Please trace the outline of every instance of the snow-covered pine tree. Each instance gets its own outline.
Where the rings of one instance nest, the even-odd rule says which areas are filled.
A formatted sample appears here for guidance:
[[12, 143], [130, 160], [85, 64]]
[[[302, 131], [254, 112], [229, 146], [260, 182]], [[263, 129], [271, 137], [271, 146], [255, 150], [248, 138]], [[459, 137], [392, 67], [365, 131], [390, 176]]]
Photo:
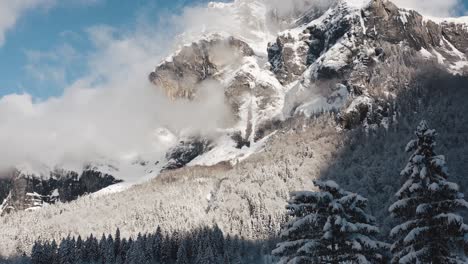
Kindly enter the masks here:
[[429, 128], [426, 122], [422, 120], [415, 133], [417, 138], [409, 142], [406, 148], [406, 152], [414, 152], [411, 156], [408, 163], [401, 173], [401, 176], [405, 177], [406, 181], [396, 195], [398, 199], [389, 209], [393, 216], [402, 220], [402, 223], [392, 229], [391, 234], [395, 241], [392, 247], [393, 258], [391, 263], [462, 263], [462, 250], [465, 236], [468, 230], [468, 226], [465, 225], [462, 217], [455, 213], [459, 210], [468, 208], [468, 204], [459, 191], [458, 185], [447, 180], [449, 176], [444, 156], [436, 154], [434, 150], [436, 134], [435, 130]]
[[342, 190], [334, 181], [313, 181], [320, 191], [316, 192], [306, 191], [294, 192], [287, 208], [289, 214], [293, 218], [285, 227], [281, 235], [283, 242], [279, 243], [272, 254], [281, 257], [280, 263], [381, 263], [383, 259], [382, 252], [386, 251], [387, 245], [373, 238], [379, 231], [374, 224], [374, 218], [365, 212], [367, 200], [360, 195]]

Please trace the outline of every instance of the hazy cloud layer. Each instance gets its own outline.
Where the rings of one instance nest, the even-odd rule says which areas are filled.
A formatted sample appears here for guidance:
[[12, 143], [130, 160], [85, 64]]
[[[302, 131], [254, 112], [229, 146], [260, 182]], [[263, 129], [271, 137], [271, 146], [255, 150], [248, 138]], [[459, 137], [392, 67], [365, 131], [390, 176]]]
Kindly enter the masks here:
[[[96, 52], [88, 56], [89, 74], [71, 84], [60, 97], [37, 102], [28, 94], [6, 96], [0, 99], [0, 151], [2, 155], [0, 162], [0, 168], [6, 168], [12, 165], [24, 162], [44, 163], [49, 166], [62, 163], [84, 162], [102, 158], [117, 159], [124, 157], [133, 157], [136, 152], [148, 158], [157, 157], [169, 146], [157, 133], [158, 128], [165, 127], [178, 134], [185, 131], [206, 132], [222, 125], [229, 111], [224, 105], [223, 89], [216, 83], [202, 83], [200, 97], [194, 101], [171, 101], [158, 89], [148, 81], [148, 73], [166, 51], [162, 43], [170, 43], [164, 36], [149, 34], [139, 28], [131, 33], [123, 33], [106, 26], [99, 26], [88, 29], [88, 36], [97, 48]], [[67, 49], [44, 53], [30, 53], [31, 60], [50, 59], [72, 53]]]
[[18, 19], [27, 11], [33, 8], [44, 6], [49, 6], [54, 2], [51, 0], [0, 0], [0, 48], [4, 44], [5, 40], [5, 36], [6, 32], [14, 27]]
[[463, 14], [464, 12], [463, 2], [460, 0], [399, 0], [391, 0], [396, 4], [401, 7], [409, 8], [414, 9], [422, 13], [422, 14], [439, 17], [458, 16]]
[[[198, 99], [194, 101], [170, 101], [158, 88], [148, 82], [148, 74], [160, 60], [170, 54], [174, 49], [174, 39], [176, 32], [206, 33], [223, 28], [228, 32], [241, 33], [247, 38], [258, 36], [251, 33], [261, 29], [256, 22], [252, 30], [245, 24], [253, 20], [240, 21], [238, 14], [227, 11], [221, 13], [198, 7], [186, 9], [181, 16], [160, 18], [165, 21], [158, 28], [154, 24], [154, 19], [149, 19], [143, 14], [134, 27], [124, 30], [102, 25], [87, 29], [84, 38], [88, 38], [97, 49], [93, 54], [78, 54], [74, 48], [66, 42], [54, 50], [46, 51], [27, 51], [29, 61], [27, 72], [39, 80], [48, 78], [63, 81], [67, 68], [78, 57], [85, 58], [88, 70], [86, 74], [66, 87], [62, 96], [41, 101], [37, 101], [28, 94], [10, 95], [0, 98], [0, 170], [25, 161], [43, 162], [50, 166], [71, 160], [84, 162], [103, 157], [114, 159], [131, 156], [136, 153], [151, 158], [161, 154], [171, 144], [157, 133], [158, 128], [166, 127], [176, 134], [182, 134], [186, 131], [208, 132], [223, 126], [228, 112], [224, 103], [223, 89], [215, 81], [202, 84]], [[29, 8], [40, 5], [45, 6], [57, 3], [49, 0], [24, 0], [18, 1], [0, 0], [0, 44], [3, 40], [4, 32], [13, 26], [20, 14]], [[279, 1], [273, 0], [268, 4], [285, 14], [289, 14], [312, 4], [324, 5], [328, 1], [310, 0]], [[448, 13], [456, 3], [450, 0], [439, 6], [437, 1], [424, 2], [433, 3], [431, 8], [416, 1], [412, 2], [415, 8], [423, 8], [434, 11], [438, 9]], [[47, 68], [48, 61], [59, 61], [64, 63], [54, 68]], [[402, 1], [406, 7], [411, 7], [409, 1]], [[76, 35], [76, 32], [66, 32], [66, 35]]]
[[0, 0], [0, 48], [4, 43], [6, 38], [6, 34], [9, 30], [13, 29], [19, 19], [28, 11], [33, 9], [40, 8], [44, 9], [51, 8], [58, 5], [67, 6], [88, 6], [98, 4], [105, 0]]
[[281, 0], [271, 0], [268, 2], [270, 9], [275, 9], [280, 16], [286, 16], [291, 15], [295, 13], [301, 12], [301, 13], [310, 8], [314, 7], [321, 8], [325, 8], [329, 6], [337, 0], [291, 0], [287, 1]]

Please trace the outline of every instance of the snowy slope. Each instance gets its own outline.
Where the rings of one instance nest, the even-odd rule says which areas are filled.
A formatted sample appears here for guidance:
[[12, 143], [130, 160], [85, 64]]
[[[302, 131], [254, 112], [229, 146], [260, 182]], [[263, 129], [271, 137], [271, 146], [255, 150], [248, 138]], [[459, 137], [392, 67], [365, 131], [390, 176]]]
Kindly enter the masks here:
[[[174, 63], [180, 53], [187, 52], [197, 43], [203, 52], [205, 47], [214, 48], [203, 55], [206, 61], [194, 61], [204, 71], [206, 65], [213, 66], [206, 78], [216, 80], [224, 90], [225, 98], [233, 112], [235, 122], [230, 127], [216, 130], [212, 149], [191, 161], [188, 165], [203, 165], [210, 166], [223, 161], [234, 163], [263, 149], [268, 143], [268, 135], [275, 132], [270, 123], [300, 116], [311, 117], [325, 111], [342, 111], [338, 116], [339, 125], [348, 128], [361, 124], [388, 125], [377, 123], [390, 118], [385, 114], [386, 105], [376, 105], [378, 94], [397, 96], [399, 89], [411, 81], [412, 76], [402, 75], [397, 78], [392, 74], [381, 74], [394, 65], [400, 65], [400, 58], [421, 59], [444, 66], [452, 74], [466, 74], [468, 70], [468, 49], [463, 47], [463, 34], [468, 28], [468, 18], [439, 18], [423, 17], [413, 11], [400, 9], [385, 1], [355, 0], [345, 0], [331, 1], [325, 10], [309, 7], [284, 14], [279, 13], [273, 1], [263, 0], [237, 0], [227, 3], [212, 2], [192, 13], [187, 11], [185, 23], [191, 24], [187, 31], [180, 35], [174, 52], [159, 64], [156, 68]], [[84, 166], [80, 164], [59, 164], [54, 167], [79, 172], [87, 166], [126, 182], [102, 190], [100, 194], [125, 190], [129, 186], [157, 177], [167, 162], [164, 151], [178, 144], [181, 139], [167, 130], [154, 131], [156, 136], [166, 143], [162, 146], [155, 146], [154, 153], [127, 153], [118, 160], [95, 160]], [[216, 53], [217, 44], [235, 41], [234, 51], [242, 50], [241, 55], [237, 54], [234, 60], [212, 62], [213, 57], [223, 57]], [[25, 164], [18, 167], [22, 174], [45, 178], [55, 169], [39, 164]], [[437, 43], [430, 43], [427, 31], [441, 38]], [[380, 110], [378, 121], [369, 120], [373, 110]], [[409, 65], [405, 70], [412, 73], [418, 65]], [[236, 142], [232, 137], [238, 133], [243, 142]], [[461, 40], [451, 37], [461, 33]], [[196, 68], [188, 62], [187, 69]], [[440, 33], [442, 29], [448, 32], [445, 36]], [[207, 23], [207, 21], [219, 21], [219, 23]], [[204, 19], [197, 17], [202, 12]], [[429, 21], [435, 21], [435, 27]]]

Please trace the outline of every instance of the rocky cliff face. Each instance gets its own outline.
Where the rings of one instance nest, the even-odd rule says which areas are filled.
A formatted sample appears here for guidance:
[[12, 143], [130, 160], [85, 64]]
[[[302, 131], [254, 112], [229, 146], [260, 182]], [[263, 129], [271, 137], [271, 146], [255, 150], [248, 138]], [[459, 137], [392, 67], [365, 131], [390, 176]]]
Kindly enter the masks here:
[[245, 42], [234, 37], [223, 37], [218, 34], [213, 34], [199, 41], [183, 47], [176, 53], [161, 63], [149, 76], [149, 80], [166, 93], [171, 99], [179, 99], [184, 98], [193, 99], [202, 87], [205, 80], [212, 80], [218, 83], [219, 89], [224, 89], [226, 103], [230, 106], [234, 119], [239, 120], [243, 136], [246, 140], [253, 135], [253, 127], [279, 114], [278, 110], [282, 103], [282, 86], [267, 69], [261, 67], [261, 58], [256, 55], [251, 47]]
[[[320, 17], [301, 26], [281, 33], [275, 42], [268, 46], [268, 56], [271, 69], [282, 83], [293, 87], [286, 96], [291, 101], [300, 102], [299, 98], [312, 94], [310, 103], [306, 102], [294, 109], [296, 113], [304, 113], [309, 116], [319, 108], [323, 108], [323, 103], [315, 104], [317, 95], [324, 95], [330, 100], [336, 93], [336, 85], [345, 85], [350, 97], [341, 107], [345, 106], [339, 116], [340, 124], [346, 128], [352, 128], [362, 123], [378, 125], [389, 122], [387, 99], [396, 95], [410, 84], [417, 82], [417, 72], [421, 70], [421, 63], [443, 67], [453, 74], [468, 74], [466, 33], [468, 26], [455, 20], [446, 20], [432, 21], [413, 11], [400, 9], [389, 1], [373, 0], [362, 6], [355, 6], [346, 1], [340, 1]], [[460, 41], [464, 36], [466, 41]]]
[[[429, 19], [412, 10], [401, 9], [388, 0], [351, 1], [345, 0], [332, 1], [329, 8], [324, 10], [312, 5], [303, 10], [295, 9], [292, 16], [282, 18], [276, 11], [268, 8], [268, 1], [238, 0], [231, 4], [219, 4], [215, 8], [232, 8], [241, 21], [250, 21], [252, 12], [243, 13], [239, 11], [246, 9], [265, 10], [256, 14], [255, 21], [271, 21], [287, 30], [277, 33], [270, 43], [259, 49], [258, 42], [242, 34], [226, 36], [226, 32], [205, 34], [202, 39], [184, 47], [160, 64], [150, 75], [150, 79], [159, 89], [163, 89], [172, 99], [196, 97], [198, 89], [206, 79], [216, 79], [225, 94], [225, 100], [229, 105], [238, 123], [235, 127], [238, 131], [234, 135], [239, 146], [246, 146], [260, 139], [261, 132], [272, 123], [299, 116], [311, 117], [325, 111], [338, 111], [337, 122], [342, 128], [351, 129], [363, 124], [367, 127], [388, 126], [394, 119], [391, 113], [395, 106], [390, 102], [401, 92], [411, 86], [418, 86], [419, 73], [424, 69], [420, 66], [445, 68], [450, 74], [468, 74], [468, 43], [467, 39], [468, 27], [463, 19]], [[255, 26], [254, 31], [259, 36], [261, 27]], [[269, 36], [273, 32], [267, 31], [262, 36]]]
[[215, 77], [224, 67], [232, 67], [233, 64], [240, 64], [243, 57], [253, 55], [253, 50], [244, 42], [233, 37], [224, 38], [219, 35], [215, 35], [210, 38], [201, 40], [199, 42], [184, 46], [178, 53], [166, 60], [156, 67], [155, 71], [150, 74], [149, 80], [159, 87], [163, 88], [168, 96], [172, 98], [193, 98], [199, 84], [203, 81]]
[[42, 207], [48, 204], [52, 204], [58, 202], [68, 202], [76, 199], [80, 196], [98, 191], [110, 185], [120, 182], [110, 175], [89, 168], [84, 170], [79, 174], [73, 171], [57, 170], [51, 171], [49, 175], [37, 175], [33, 173], [17, 170], [13, 170], [7, 175], [1, 175], [8, 177], [2, 180], [2, 185], [5, 184], [0, 193], [0, 215], [4, 215], [15, 211], [30, 210], [34, 210]]
[[172, 170], [184, 167], [187, 164], [193, 160], [197, 157], [210, 150], [211, 148], [211, 142], [205, 139], [197, 137], [193, 137], [183, 141], [180, 141], [178, 145], [168, 151], [166, 155], [168, 162], [163, 168], [163, 170]]
[[[310, 116], [318, 112], [354, 106], [343, 111], [339, 119], [342, 127], [351, 128], [364, 122], [377, 123], [390, 118], [385, 111], [390, 107], [375, 95], [379, 93], [394, 94], [412, 81], [412, 71], [418, 71], [416, 60], [428, 59], [441, 64], [454, 73], [464, 73], [466, 69], [466, 43], [461, 40], [467, 33], [465, 26], [444, 22], [437, 23], [426, 19], [414, 11], [401, 10], [389, 1], [373, 0], [358, 6], [349, 1], [342, 0], [335, 3], [325, 12], [312, 8], [297, 14], [295, 20], [280, 18], [272, 11], [264, 13], [265, 21], [282, 21], [290, 27], [264, 48], [266, 55], [250, 47], [257, 45], [240, 35], [225, 37], [215, 34], [186, 46], [158, 66], [150, 75], [150, 80], [172, 98], [193, 98], [201, 81], [211, 78], [218, 80], [225, 93], [225, 98], [241, 125], [240, 132], [246, 141], [263, 125], [274, 119], [284, 119], [298, 115]], [[406, 72], [397, 77], [386, 74], [387, 68], [399, 68], [402, 63]], [[244, 2], [238, 0], [230, 7], [234, 8]], [[255, 1], [251, 5], [268, 4], [261, 1]]]

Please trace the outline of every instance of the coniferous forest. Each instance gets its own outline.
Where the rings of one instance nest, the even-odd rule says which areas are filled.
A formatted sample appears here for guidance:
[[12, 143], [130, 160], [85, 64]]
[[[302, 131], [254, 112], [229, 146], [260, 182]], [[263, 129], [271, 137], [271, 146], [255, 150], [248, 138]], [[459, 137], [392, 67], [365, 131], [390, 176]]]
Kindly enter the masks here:
[[103, 235], [99, 238], [93, 235], [86, 238], [76, 237], [68, 237], [60, 241], [36, 241], [32, 249], [31, 256], [23, 256], [13, 260], [0, 262], [3, 263], [60, 264], [64, 263], [73, 264], [99, 264], [104, 263], [135, 264], [168, 263], [184, 264], [193, 263], [272, 263], [268, 258], [269, 253], [265, 251], [267, 247], [265, 243], [246, 241], [236, 237], [224, 236], [222, 232], [217, 226], [211, 228], [207, 227], [198, 229], [188, 233], [166, 233], [158, 226], [153, 234], [140, 234], [134, 238], [127, 239], [120, 236], [119, 228], [114, 235]]
[[[460, 212], [468, 208], [468, 204], [456, 183], [450, 182], [447, 163], [444, 156], [436, 152], [436, 131], [430, 128], [426, 121], [422, 121], [417, 127], [414, 138], [407, 145], [405, 149], [410, 155], [407, 164], [401, 172], [401, 177], [405, 179], [395, 195], [397, 200], [387, 209], [397, 223], [388, 234], [381, 233], [375, 218], [366, 211], [368, 199], [358, 194], [344, 190], [334, 181], [313, 181], [318, 191], [301, 191], [292, 193], [286, 208], [289, 220], [283, 227], [279, 237], [266, 241], [249, 241], [236, 237], [225, 236], [218, 226], [200, 228], [192, 232], [180, 233], [176, 232], [166, 233], [158, 226], [153, 234], [139, 234], [134, 238], [121, 238], [119, 228], [114, 235], [104, 234], [98, 239], [94, 234], [86, 238], [69, 236], [61, 241], [36, 241], [29, 256], [24, 255], [1, 263], [63, 264], [100, 263], [104, 264], [119, 263], [126, 264], [149, 263], [197, 263], [201, 264], [230, 263], [398, 263], [466, 263], [465, 251], [468, 247], [466, 239], [468, 229]], [[391, 240], [379, 241], [387, 234]]]

